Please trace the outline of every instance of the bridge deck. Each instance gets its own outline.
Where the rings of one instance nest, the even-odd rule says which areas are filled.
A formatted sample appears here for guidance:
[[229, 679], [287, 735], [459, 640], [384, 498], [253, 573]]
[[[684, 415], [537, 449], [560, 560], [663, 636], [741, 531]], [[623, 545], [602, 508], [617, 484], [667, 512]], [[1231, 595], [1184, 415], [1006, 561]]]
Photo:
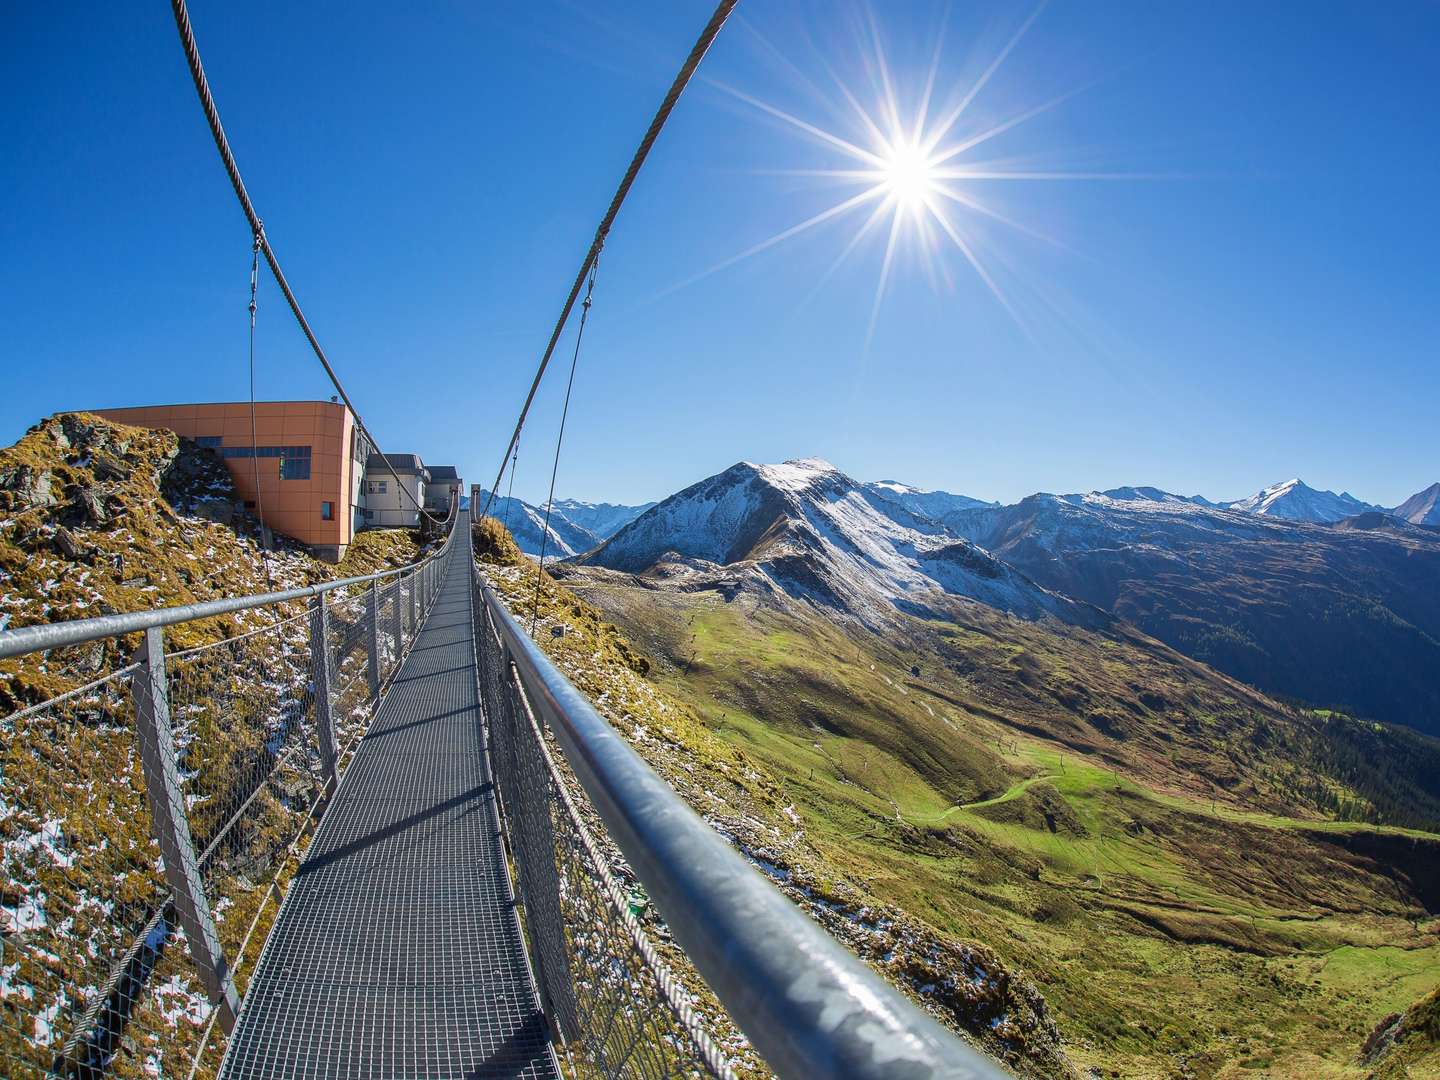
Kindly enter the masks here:
[[286, 898], [258, 963], [221, 1073], [225, 1078], [549, 1078], [558, 1076], [544, 1021], [538, 1012], [507, 876], [476, 691], [467, 516], [461, 516], [438, 599], [367, 732]]

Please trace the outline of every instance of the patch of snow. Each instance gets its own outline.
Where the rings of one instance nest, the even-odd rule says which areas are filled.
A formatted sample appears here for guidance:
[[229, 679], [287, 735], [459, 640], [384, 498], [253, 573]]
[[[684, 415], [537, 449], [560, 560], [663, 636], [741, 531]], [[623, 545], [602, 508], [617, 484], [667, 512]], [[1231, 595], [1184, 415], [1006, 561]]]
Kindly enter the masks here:
[[27, 1001], [34, 1000], [34, 988], [27, 983], [17, 983], [20, 964], [17, 960], [14, 964], [0, 966], [0, 1000], [7, 1000], [13, 997], [18, 997]]
[[0, 905], [0, 921], [6, 933], [15, 933], [44, 928], [48, 925], [45, 909], [46, 894], [40, 890], [33, 895], [23, 895], [15, 906]]

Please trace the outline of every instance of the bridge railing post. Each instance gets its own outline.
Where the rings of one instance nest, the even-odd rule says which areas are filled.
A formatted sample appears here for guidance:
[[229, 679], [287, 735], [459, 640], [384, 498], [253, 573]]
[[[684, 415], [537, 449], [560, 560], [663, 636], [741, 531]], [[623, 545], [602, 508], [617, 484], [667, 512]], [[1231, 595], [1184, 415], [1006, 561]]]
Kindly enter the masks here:
[[332, 675], [328, 647], [329, 627], [328, 594], [323, 593], [316, 597], [311, 613], [310, 629], [311, 672], [314, 689], [315, 717], [321, 768], [327, 793], [334, 794], [337, 782], [337, 761], [336, 742], [332, 704]]
[[188, 822], [179, 774], [169, 704], [168, 683], [161, 628], [147, 629], [137, 657], [139, 666], [130, 685], [135, 704], [137, 737], [154, 835], [159, 843], [167, 885], [172, 892], [175, 911], [186, 936], [189, 951], [212, 1003], [219, 1011], [219, 1022], [225, 1034], [232, 1032], [239, 1009], [239, 999], [219, 941], [203, 884]]
[[409, 603], [410, 635], [412, 639], [418, 631], [419, 613], [418, 594], [417, 596], [418, 571], [412, 571], [409, 577], [409, 592], [408, 599]]
[[378, 697], [381, 681], [380, 626], [379, 581], [372, 581], [367, 592], [368, 648], [367, 663], [370, 694], [372, 700]]
[[404, 584], [403, 577], [398, 576], [391, 582], [391, 633], [393, 644], [392, 663], [398, 666], [400, 656], [403, 650], [404, 632], [403, 623], [403, 608]]

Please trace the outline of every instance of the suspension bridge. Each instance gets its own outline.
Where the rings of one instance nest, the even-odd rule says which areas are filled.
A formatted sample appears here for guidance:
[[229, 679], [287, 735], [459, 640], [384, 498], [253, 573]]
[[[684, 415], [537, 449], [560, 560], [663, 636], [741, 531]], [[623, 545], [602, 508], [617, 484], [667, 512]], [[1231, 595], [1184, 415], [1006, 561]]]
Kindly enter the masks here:
[[[110, 672], [1, 719], [0, 814], [23, 827], [5, 846], [6, 933], [0, 941], [0, 1072], [8, 1077], [445, 1078], [735, 1077], [996, 1078], [1004, 1071], [926, 1015], [810, 920], [673, 792], [549, 660], [488, 585], [472, 549], [471, 515], [454, 499], [429, 552], [410, 566], [288, 590], [0, 631], [0, 656], [60, 668], [79, 653], [123, 658]], [[710, 20], [642, 142], [577, 275], [501, 463], [509, 462], [545, 368], [635, 174], [735, 0], [725, 0]], [[207, 119], [262, 256], [338, 392], [353, 406], [284, 279], [221, 128], [183, 0], [173, 0], [178, 30]]]

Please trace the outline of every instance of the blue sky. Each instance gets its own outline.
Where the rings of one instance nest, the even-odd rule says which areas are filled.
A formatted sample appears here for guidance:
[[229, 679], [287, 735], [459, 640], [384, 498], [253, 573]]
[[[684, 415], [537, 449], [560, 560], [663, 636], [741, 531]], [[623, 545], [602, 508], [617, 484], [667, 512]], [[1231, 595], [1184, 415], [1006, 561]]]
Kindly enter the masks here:
[[[1433, 78], [1440, 14], [1435, 4], [1050, 3], [964, 112], [950, 141], [983, 133], [1059, 96], [1081, 91], [960, 156], [997, 172], [1119, 174], [1090, 180], [955, 181], [955, 187], [1026, 230], [953, 205], [950, 219], [1010, 306], [1008, 311], [949, 240], [926, 262], [907, 228], [870, 333], [887, 233], [878, 228], [816, 289], [869, 212], [840, 217], [679, 289], [674, 288], [859, 189], [799, 171], [848, 167], [843, 153], [727, 92], [728, 87], [849, 140], [864, 139], [834, 77], [879, 116], [872, 32], [863, 7], [743, 0], [626, 204], [603, 259], [560, 469], [560, 495], [629, 502], [661, 497], [737, 461], [823, 455], [861, 479], [895, 478], [994, 499], [1140, 483], [1231, 499], [1291, 475], [1389, 505], [1440, 478], [1439, 86]], [[272, 242], [327, 350], [380, 442], [489, 481], [565, 291], [641, 131], [708, 12], [705, 2], [232, 5], [197, 0], [191, 13], [227, 129]], [[245, 397], [249, 236], [202, 121], [165, 4], [92, 6], [81, 19], [27, 4], [10, 13], [0, 51], [0, 273], [1, 441], [57, 409]], [[970, 88], [1033, 9], [1007, 3], [954, 3], [942, 39], [934, 109]], [[328, 397], [324, 376], [267, 277], [259, 300], [258, 379], [261, 398]], [[872, 7], [903, 118], [918, 104], [945, 5], [897, 0]], [[522, 444], [516, 494], [543, 498], [571, 338], [567, 335]]]

